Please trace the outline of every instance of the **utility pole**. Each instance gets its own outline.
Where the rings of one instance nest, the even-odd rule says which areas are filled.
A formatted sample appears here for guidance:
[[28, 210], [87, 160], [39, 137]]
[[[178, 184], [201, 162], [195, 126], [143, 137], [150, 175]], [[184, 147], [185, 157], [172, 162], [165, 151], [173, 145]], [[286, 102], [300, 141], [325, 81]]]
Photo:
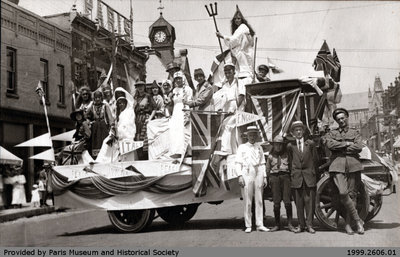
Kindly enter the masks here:
[[390, 117], [389, 129], [390, 137], [391, 153], [391, 157], [393, 165], [395, 164], [394, 157], [395, 153], [394, 152], [394, 141], [392, 128], [393, 116]]
[[376, 150], [380, 151], [381, 145], [380, 127], [379, 120], [378, 111], [378, 107], [376, 110], [376, 117], [377, 133], [377, 148]]

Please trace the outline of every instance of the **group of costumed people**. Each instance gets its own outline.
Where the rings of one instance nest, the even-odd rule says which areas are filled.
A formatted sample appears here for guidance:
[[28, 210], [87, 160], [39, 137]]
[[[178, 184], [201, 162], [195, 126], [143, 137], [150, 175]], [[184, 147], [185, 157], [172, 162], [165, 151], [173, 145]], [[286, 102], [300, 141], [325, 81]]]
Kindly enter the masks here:
[[[100, 87], [93, 95], [93, 102], [90, 98], [91, 93], [88, 88], [81, 88], [80, 96], [81, 102], [71, 117], [76, 123], [75, 139], [86, 139], [91, 148], [92, 155], [97, 157], [98, 161], [110, 161], [109, 156], [118, 155], [117, 142], [127, 140], [144, 141], [143, 148], [134, 151], [139, 159], [148, 159], [147, 125], [152, 119], [168, 118], [170, 135], [169, 150], [170, 157], [177, 158], [184, 156], [190, 141], [190, 123], [187, 109], [206, 111], [221, 111], [229, 113], [244, 111], [246, 90], [245, 85], [254, 82], [255, 77], [257, 82], [268, 81], [268, 66], [262, 64], [258, 68], [258, 73], [254, 75], [254, 31], [245, 19], [238, 8], [231, 22], [231, 36], [216, 32], [216, 36], [222, 39], [230, 51], [231, 60], [224, 64], [224, 79], [220, 85], [209, 83], [202, 69], [194, 69], [194, 79], [199, 83], [194, 89], [189, 86], [185, 75], [174, 61], [166, 67], [170, 77], [159, 85], [155, 83], [147, 87], [143, 81], [136, 82], [134, 95], [121, 88], [116, 88], [113, 94], [109, 86]], [[300, 120], [292, 124], [291, 131], [294, 141], [287, 144], [287, 140], [279, 136], [270, 141], [273, 146], [268, 158], [264, 158], [263, 148], [256, 142], [258, 130], [256, 126], [247, 128], [247, 143], [239, 145], [236, 152], [236, 171], [244, 200], [245, 233], [252, 232], [252, 205], [255, 204], [255, 222], [258, 231], [276, 231], [281, 229], [280, 208], [283, 200], [288, 220], [288, 230], [297, 233], [305, 231], [314, 234], [313, 219], [315, 205], [317, 157], [315, 143], [305, 137], [306, 128]], [[339, 128], [328, 133], [324, 139], [325, 145], [332, 153], [332, 163], [329, 169], [330, 174], [339, 190], [341, 203], [346, 207], [346, 220], [345, 229], [348, 234], [355, 234], [351, 226], [354, 219], [359, 235], [364, 233], [363, 222], [357, 214], [355, 202], [357, 186], [360, 181], [361, 164], [357, 157], [362, 148], [359, 134], [348, 127], [348, 111], [338, 108], [333, 114], [333, 119], [338, 123]], [[268, 185], [272, 188], [274, 206], [275, 226], [269, 229], [263, 225], [263, 187]], [[221, 137], [221, 152], [225, 155], [231, 154], [229, 128]], [[299, 224], [296, 229], [292, 224], [292, 212], [291, 199], [294, 195]]]
[[[213, 111], [221, 111], [233, 113], [237, 110], [244, 110], [244, 103], [246, 91], [245, 86], [253, 81], [253, 62], [254, 32], [245, 19], [238, 8], [231, 22], [232, 35], [227, 36], [217, 32], [217, 37], [222, 38], [227, 46], [231, 51], [231, 60], [226, 62], [224, 66], [224, 72], [225, 78], [221, 85], [210, 85], [202, 69], [195, 69], [194, 78], [198, 83], [197, 87], [193, 88], [189, 86], [186, 75], [174, 61], [167, 66], [168, 78], [159, 85], [156, 81], [149, 85], [141, 81], [136, 82], [133, 96], [121, 87], [117, 87], [114, 92], [109, 84], [99, 86], [97, 90], [92, 93], [88, 86], [84, 86], [80, 89], [75, 106], [76, 110], [71, 115], [71, 119], [76, 122], [76, 131], [73, 137], [77, 141], [85, 141], [85, 147], [96, 160], [108, 162], [118, 156], [118, 148], [116, 143], [124, 140], [143, 141], [144, 146], [135, 152], [137, 159], [148, 159], [147, 125], [150, 120], [162, 118], [169, 118], [169, 127], [171, 138], [169, 153], [172, 158], [178, 158], [184, 155], [190, 142], [190, 129], [189, 114], [185, 109]], [[260, 65], [256, 81], [267, 81], [268, 67], [265, 65]], [[221, 98], [215, 103], [213, 96], [218, 90]]]

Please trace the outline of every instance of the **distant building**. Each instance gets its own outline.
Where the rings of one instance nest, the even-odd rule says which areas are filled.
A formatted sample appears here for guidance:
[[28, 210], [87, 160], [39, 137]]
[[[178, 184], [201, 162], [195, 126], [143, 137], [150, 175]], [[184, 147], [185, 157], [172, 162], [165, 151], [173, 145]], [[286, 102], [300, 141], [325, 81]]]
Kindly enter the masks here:
[[[375, 116], [383, 114], [383, 104], [382, 97], [384, 92], [382, 83], [378, 74], [375, 78], [373, 90], [369, 88], [368, 92], [363, 92], [348, 94], [343, 94], [342, 98], [341, 103], [338, 104], [338, 107], [346, 108], [349, 112], [349, 126], [360, 130], [361, 134], [364, 139], [370, 139], [374, 135], [376, 136], [371, 139], [376, 139], [377, 128]], [[382, 124], [380, 127], [381, 131], [383, 129]]]
[[158, 82], [168, 78], [168, 74], [166, 72], [166, 68], [169, 63], [174, 62], [178, 64], [185, 75], [189, 85], [193, 88], [193, 82], [191, 76], [187, 49], [183, 49], [175, 50], [174, 44], [176, 39], [175, 29], [163, 16], [160, 11], [160, 16], [149, 28], [149, 39], [151, 43], [151, 48], [147, 50], [150, 58], [146, 64], [146, 79], [147, 83], [151, 83], [154, 79]]
[[72, 41], [71, 70], [73, 77], [73, 81], [77, 88], [86, 85], [90, 87], [92, 91], [96, 90], [99, 83], [100, 75], [108, 72], [112, 63], [113, 67], [112, 79], [114, 88], [121, 87], [131, 91], [128, 81], [128, 75], [133, 83], [138, 80], [144, 80], [146, 71], [145, 64], [147, 60], [146, 54], [140, 52], [136, 49], [132, 49], [131, 41], [132, 39], [131, 20], [125, 17], [103, 1], [99, 0], [90, 1], [78, 0], [72, 8], [72, 11], [48, 16], [44, 17], [58, 24], [63, 28], [71, 32]]
[[338, 107], [346, 108], [349, 112], [349, 126], [360, 129], [360, 124], [364, 124], [367, 123], [370, 115], [369, 106], [369, 92], [358, 92], [360, 93], [343, 94], [341, 101], [338, 105]]
[[[38, 175], [34, 172], [38, 170], [42, 162], [28, 159], [29, 157], [47, 149], [39, 148], [13, 148], [17, 144], [47, 132], [47, 128], [43, 105], [35, 90], [40, 80], [45, 91], [46, 105], [53, 135], [64, 132], [74, 126], [69, 117], [71, 106], [67, 104], [69, 97], [67, 86], [71, 79], [70, 57], [71, 49], [71, 36], [70, 32], [17, 5], [6, 0], [1, 1], [1, 80], [0, 107], [0, 144], [24, 160], [24, 172], [27, 179], [26, 190], [29, 199], [30, 197], [31, 187]], [[62, 146], [59, 142], [54, 144], [55, 148]]]

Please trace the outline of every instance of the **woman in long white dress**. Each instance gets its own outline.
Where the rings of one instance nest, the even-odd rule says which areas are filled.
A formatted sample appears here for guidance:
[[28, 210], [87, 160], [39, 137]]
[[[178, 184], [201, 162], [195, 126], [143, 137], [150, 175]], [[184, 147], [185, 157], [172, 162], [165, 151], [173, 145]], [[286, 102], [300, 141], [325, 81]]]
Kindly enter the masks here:
[[24, 184], [26, 183], [26, 179], [24, 175], [22, 173], [22, 167], [16, 166], [15, 167], [15, 171], [16, 175], [13, 178], [14, 180], [12, 198], [12, 205], [16, 206], [21, 207], [26, 204], [26, 198]]
[[254, 38], [255, 32], [248, 23], [237, 6], [237, 10], [231, 22], [231, 28], [232, 36], [226, 36], [219, 32], [216, 32], [217, 37], [223, 38], [225, 44], [231, 51], [233, 62], [236, 60], [237, 75], [239, 79], [239, 83], [241, 83], [244, 85], [251, 83], [254, 70], [253, 66], [254, 56]]
[[191, 88], [187, 85], [185, 75], [180, 70], [174, 74], [174, 81], [175, 87], [172, 92], [173, 110], [171, 118], [169, 122], [169, 131], [171, 140], [170, 145], [169, 153], [172, 158], [179, 158], [184, 156], [187, 147], [190, 143], [190, 122], [189, 118], [190, 114], [191, 113], [183, 111], [183, 109], [189, 109], [189, 106], [183, 104], [183, 100], [187, 102], [191, 101], [193, 97], [193, 92]]

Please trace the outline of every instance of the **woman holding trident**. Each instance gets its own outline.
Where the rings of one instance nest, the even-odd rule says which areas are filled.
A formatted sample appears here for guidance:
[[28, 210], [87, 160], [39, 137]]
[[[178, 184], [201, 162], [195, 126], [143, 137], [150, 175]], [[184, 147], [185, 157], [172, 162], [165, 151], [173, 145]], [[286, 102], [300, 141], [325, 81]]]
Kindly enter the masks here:
[[231, 28], [232, 36], [224, 36], [221, 32], [216, 32], [217, 37], [224, 39], [225, 44], [231, 51], [234, 64], [236, 60], [236, 63], [238, 72], [237, 76], [240, 84], [244, 85], [248, 84], [252, 82], [253, 68], [253, 52], [254, 42], [253, 38], [255, 33], [242, 14], [237, 5], [236, 7], [236, 12], [231, 22]]

